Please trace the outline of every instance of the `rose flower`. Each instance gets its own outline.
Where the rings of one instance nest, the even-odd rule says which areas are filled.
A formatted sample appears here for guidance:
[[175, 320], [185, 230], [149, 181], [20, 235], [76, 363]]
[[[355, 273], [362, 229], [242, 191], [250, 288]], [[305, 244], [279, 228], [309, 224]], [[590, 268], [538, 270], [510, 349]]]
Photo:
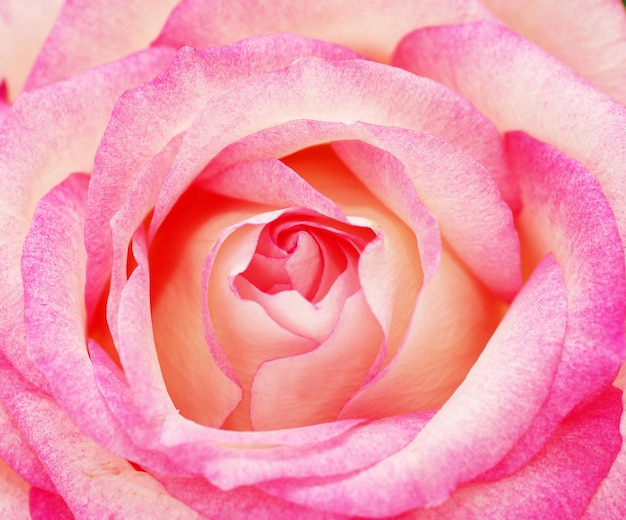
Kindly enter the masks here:
[[0, 313], [0, 510], [2, 518], [268, 518], [342, 519], [359, 518], [558, 518], [617, 519], [626, 516], [626, 472], [621, 367], [625, 359], [626, 113], [626, 11], [617, 0], [529, 2], [481, 1], [273, 1], [43, 2], [35, 7], [10, 0], [0, 5], [0, 251], [2, 290]]

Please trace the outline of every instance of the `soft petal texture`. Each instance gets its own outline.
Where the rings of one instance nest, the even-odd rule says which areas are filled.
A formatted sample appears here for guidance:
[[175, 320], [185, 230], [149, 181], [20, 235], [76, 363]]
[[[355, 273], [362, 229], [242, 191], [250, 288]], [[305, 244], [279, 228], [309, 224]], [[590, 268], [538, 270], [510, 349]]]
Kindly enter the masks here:
[[40, 461], [20, 431], [3, 402], [0, 400], [0, 453], [2, 456], [2, 460], [9, 464], [13, 469], [32, 485], [42, 488], [49, 491], [54, 491], [54, 486], [47, 475]]
[[503, 131], [521, 129], [556, 147], [580, 162], [599, 178], [604, 192], [616, 214], [622, 240], [626, 239], [626, 210], [623, 202], [626, 198], [626, 148], [624, 144], [626, 133], [626, 108], [590, 85], [571, 70], [543, 51], [506, 28], [490, 23], [476, 23], [458, 26], [429, 28], [416, 31], [407, 36], [399, 45], [393, 60], [394, 64], [441, 82], [457, 91], [471, 101]]
[[[585, 509], [601, 484], [621, 444], [621, 439], [616, 424], [621, 408], [620, 393], [612, 387], [589, 404], [565, 420], [554, 435], [531, 462], [512, 476], [496, 482], [463, 485], [444, 505], [428, 510], [422, 510], [402, 515], [398, 520], [447, 520], [501, 518], [513, 518], [523, 520], [542, 518], [612, 520], [623, 516], [610, 516], [610, 509], [601, 505], [598, 516], [584, 516]], [[623, 484], [615, 490], [614, 500], [623, 501]]]
[[374, 379], [363, 386], [342, 408], [339, 417], [378, 417], [405, 413], [415, 410], [439, 409], [458, 387], [482, 351], [498, 322], [499, 310], [493, 301], [493, 296], [487, 293], [452, 256], [449, 251], [444, 250], [439, 267], [434, 277], [423, 288], [417, 300], [407, 334], [397, 352], [386, 367], [378, 373]]
[[[336, 325], [329, 337], [313, 351], [306, 353], [265, 362], [256, 373], [252, 382], [250, 411], [252, 426], [256, 429], [276, 429], [334, 421], [345, 400], [361, 386], [381, 347], [383, 340], [381, 328], [369, 309], [361, 290], [346, 300]], [[358, 320], [363, 320], [358, 330], [354, 331], [354, 323]]]
[[[181, 49], [171, 67], [152, 82], [132, 89], [119, 99], [96, 156], [88, 205], [88, 219], [86, 225], [86, 241], [89, 254], [87, 297], [88, 309], [92, 309], [103, 288], [114, 264], [119, 263], [119, 267], [113, 268], [112, 291], [112, 303], [121, 289], [117, 270], [126, 266], [120, 255], [126, 255], [126, 246], [138, 224], [151, 209], [162, 181], [176, 155], [182, 136], [199, 111], [212, 96], [246, 78], [284, 67], [302, 56], [317, 55], [340, 59], [355, 56], [353, 52], [341, 47], [292, 35], [282, 35], [275, 37], [258, 38], [227, 47], [199, 51], [189, 48]], [[113, 226], [113, 244], [110, 220], [117, 215], [118, 220]], [[130, 191], [132, 203], [123, 204]], [[114, 302], [108, 316], [116, 315]], [[112, 256], [113, 245], [121, 249]], [[111, 319], [113, 332], [115, 338], [115, 325]], [[151, 123], [146, 126], [144, 118]]]
[[492, 18], [491, 13], [477, 0], [428, 0], [417, 3], [410, 0], [399, 0], [390, 5], [386, 0], [370, 0], [366, 8], [356, 0], [338, 2], [334, 0], [322, 0], [315, 2], [304, 0], [284, 0], [268, 3], [257, 0], [247, 0], [225, 4], [217, 0], [183, 0], [172, 13], [156, 43], [176, 46], [191, 45], [198, 48], [223, 45], [251, 36], [274, 33], [291, 32], [345, 45], [380, 61], [388, 61], [395, 46], [402, 36], [412, 29], [432, 25], [459, 23]]
[[25, 520], [30, 519], [28, 512], [29, 490], [30, 486], [4, 461], [0, 459], [0, 514], [4, 518], [9, 518], [17, 520]]
[[50, 33], [37, 57], [26, 82], [25, 89], [29, 90], [41, 87], [70, 77], [90, 68], [120, 59], [134, 52], [145, 49], [157, 35], [170, 11], [176, 5], [176, 0], [161, 0], [154, 2], [147, 0], [124, 0], [117, 2], [110, 0], [76, 0], [64, 4]]
[[626, 104], [626, 11], [621, 0], [531, 0], [520, 2], [505, 0], [481, 0], [511, 28], [540, 46], [557, 58], [570, 66], [601, 89], [613, 96], [618, 101]]
[[183, 501], [205, 516], [202, 518], [211, 518], [235, 520], [247, 520], [251, 518], [258, 520], [268, 520], [296, 518], [300, 520], [349, 520], [344, 516], [327, 513], [283, 501], [265, 493], [252, 486], [240, 488], [236, 490], [224, 491], [210, 484], [205, 479], [182, 479], [164, 475], [157, 477], [171, 495]]
[[9, 99], [14, 100], [21, 91], [31, 68], [63, 4], [63, 0], [41, 0], [30, 2], [24, 2], [20, 0], [4, 0], [0, 5], [0, 82], [7, 80]]
[[[626, 516], [626, 502], [624, 499], [624, 484], [626, 481], [626, 445], [622, 442], [622, 447], [607, 476], [603, 481], [588, 506], [582, 518], [585, 520], [619, 520]], [[623, 391], [626, 386], [626, 369], [624, 364], [614, 384]], [[622, 410], [622, 415], [620, 425], [620, 431], [622, 439], [626, 438], [626, 415]], [[624, 392], [621, 399], [625, 410], [626, 408], [626, 394]]]
[[[382, 517], [418, 507], [440, 505], [460, 483], [470, 481], [494, 464], [513, 446], [525, 428], [529, 426], [549, 391], [559, 358], [565, 325], [565, 296], [561, 269], [549, 257], [539, 267], [530, 281], [525, 285], [489, 343], [461, 386], [407, 447], [369, 468], [340, 480], [283, 481], [261, 484], [262, 489], [297, 503], [348, 515]], [[537, 366], [537, 358], [548, 361]]]
[[199, 517], [186, 506], [164, 493], [163, 488], [146, 473], [136, 471], [128, 462], [106, 451], [88, 437], [81, 433], [54, 401], [25, 381], [2, 359], [0, 363], [0, 393], [20, 428], [40, 459], [54, 484], [76, 518], [88, 519], [116, 515], [123, 517], [142, 516], [160, 518], [194, 519]]
[[[507, 201], [514, 201], [517, 195], [502, 153], [501, 137], [491, 123], [483, 117], [466, 101], [439, 85], [397, 69], [364, 60], [345, 60], [339, 61], [316, 58], [303, 58], [284, 69], [246, 81], [215, 96], [203, 107], [187, 131], [178, 155], [165, 178], [151, 224], [151, 237], [179, 196], [205, 166], [222, 148], [253, 133], [296, 119], [305, 119], [341, 123], [349, 127], [357, 121], [408, 128], [418, 131], [427, 129], [429, 133], [448, 141], [472, 157], [492, 174]], [[259, 96], [265, 99], [263, 104], [258, 103]]]
[[[88, 176], [78, 174], [70, 177], [39, 201], [30, 231], [25, 240], [22, 264], [26, 334], [29, 358], [46, 377], [54, 397], [67, 411], [76, 423], [101, 443], [119, 452], [128, 451], [124, 447], [124, 438], [96, 387], [90, 360], [85, 349], [84, 277], [86, 261], [84, 245], [80, 239], [83, 229]], [[70, 374], [64, 374], [68, 366], [74, 367]], [[55, 256], [50, 255], [50, 251], [55, 251]]]
[[0, 130], [0, 257], [3, 268], [0, 272], [0, 281], [3, 288], [3, 296], [0, 306], [0, 347], [12, 364], [32, 381], [36, 381], [44, 389], [46, 384], [24, 355], [24, 329], [22, 311], [22, 284], [19, 266], [22, 246], [37, 200], [52, 187], [74, 171], [90, 171], [97, 145], [108, 120], [115, 99], [129, 86], [150, 78], [165, 66], [172, 57], [168, 51], [155, 49], [106, 66], [89, 71], [66, 82], [20, 96], [9, 113]]
[[545, 442], [560, 420], [574, 407], [588, 401], [613, 380], [624, 358], [624, 301], [622, 296], [626, 290], [623, 249], [617, 230], [614, 216], [597, 180], [584, 167], [561, 152], [521, 132], [513, 132], [506, 135], [507, 148], [513, 171], [519, 180], [526, 206], [519, 217], [519, 226], [523, 236], [537, 247], [539, 258], [548, 251], [552, 252], [563, 267], [568, 300], [567, 327], [561, 358], [549, 396], [535, 422], [518, 445], [485, 479], [501, 478], [519, 469]]

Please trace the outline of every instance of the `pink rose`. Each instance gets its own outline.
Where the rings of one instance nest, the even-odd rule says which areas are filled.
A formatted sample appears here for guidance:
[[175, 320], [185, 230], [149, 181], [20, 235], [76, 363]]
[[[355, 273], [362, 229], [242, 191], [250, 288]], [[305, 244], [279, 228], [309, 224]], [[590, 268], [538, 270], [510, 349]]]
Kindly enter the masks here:
[[620, 1], [512, 2], [493, 0], [216, 2], [211, 0], [41, 3], [36, 9], [12, 0], [0, 4], [0, 256], [3, 294], [0, 302], [0, 516], [8, 518], [411, 518], [624, 518], [626, 463], [620, 369], [624, 360], [626, 189], [626, 16]]

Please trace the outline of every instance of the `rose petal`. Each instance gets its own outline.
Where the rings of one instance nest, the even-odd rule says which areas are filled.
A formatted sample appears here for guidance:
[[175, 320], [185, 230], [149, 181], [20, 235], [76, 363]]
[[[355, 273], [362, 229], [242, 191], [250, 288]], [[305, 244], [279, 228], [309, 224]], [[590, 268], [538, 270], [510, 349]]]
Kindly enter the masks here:
[[622, 103], [626, 103], [626, 12], [620, 2], [613, 0], [564, 0], [545, 2], [537, 0], [522, 3], [503, 0], [482, 0], [486, 5], [498, 15], [508, 26], [545, 49], [551, 54], [570, 66], [593, 83]]
[[[267, 361], [260, 366], [252, 382], [250, 412], [252, 427], [256, 430], [279, 429], [333, 421], [344, 403], [362, 384], [382, 345], [383, 337], [379, 324], [369, 310], [361, 290], [347, 299], [334, 330], [324, 342], [311, 352]], [[358, 321], [361, 325], [355, 330], [354, 324]]]
[[626, 244], [626, 213], [623, 202], [626, 198], [626, 146], [626, 108], [591, 86], [572, 71], [540, 49], [506, 28], [490, 23], [478, 23], [466, 25], [423, 29], [410, 34], [399, 45], [394, 58], [394, 64], [436, 80], [455, 89], [472, 102], [504, 131], [521, 129], [561, 150], [581, 163], [599, 178], [604, 192], [615, 211], [622, 239]]
[[[603, 481], [621, 443], [617, 423], [621, 408], [620, 395], [614, 388], [606, 391], [591, 403], [564, 421], [555, 434], [530, 463], [510, 477], [494, 482], [463, 485], [444, 505], [428, 510], [421, 510], [401, 516], [398, 520], [450, 520], [459, 518], [460, 511], [463, 518], [499, 518], [504, 510], [512, 518], [527, 520], [539, 518], [579, 518], [600, 519], [619, 518], [619, 516], [610, 516], [611, 509], [602, 507], [599, 516], [584, 516], [583, 512]], [[621, 482], [614, 498], [618, 501], [622, 499], [623, 486]]]
[[[473, 157], [493, 175], [507, 200], [515, 199], [515, 188], [502, 155], [501, 137], [489, 121], [485, 119], [465, 100], [437, 84], [380, 64], [363, 60], [347, 60], [333, 61], [314, 57], [300, 59], [285, 69], [242, 82], [214, 97], [203, 107], [187, 131], [178, 156], [164, 180], [151, 224], [150, 236], [152, 236], [180, 195], [214, 156], [226, 146], [250, 134], [296, 119], [315, 119], [319, 121], [338, 122], [350, 127], [359, 121], [418, 130], [424, 128], [460, 148]], [[257, 103], [260, 96], [266, 98], [263, 104]], [[266, 96], [269, 90], [274, 94], [270, 97]], [[397, 110], [400, 105], [407, 110]]]
[[347, 520], [343, 516], [331, 515], [283, 501], [266, 494], [251, 486], [225, 492], [207, 482], [203, 479], [186, 479], [178, 478], [167, 475], [156, 475], [157, 478], [171, 495], [188, 504], [207, 518], [227, 518], [231, 520], [247, 520], [251, 518], [258, 520], [273, 520], [283, 518], [295, 518], [303, 520]]
[[[182, 49], [170, 68], [150, 83], [136, 87], [121, 97], [116, 105], [96, 157], [88, 201], [88, 219], [86, 225], [86, 239], [88, 254], [88, 285], [86, 290], [88, 309], [93, 309], [112, 270], [114, 251], [125, 257], [130, 237], [143, 218], [149, 213], [185, 130], [210, 97], [245, 78], [283, 67], [303, 56], [317, 55], [337, 58], [354, 57], [354, 52], [337, 46], [292, 35], [280, 35], [252, 39], [231, 46], [197, 51], [190, 48]], [[117, 315], [117, 302], [121, 285], [118, 280], [125, 269], [125, 261], [114, 270], [109, 307], [109, 316]], [[118, 219], [112, 229], [109, 223], [117, 213]], [[112, 245], [111, 229], [117, 233]], [[116, 325], [111, 321], [114, 338]], [[146, 126], [144, 118], [148, 118], [151, 123]], [[126, 201], [127, 197], [133, 199], [131, 204]]]
[[22, 283], [20, 269], [21, 250], [37, 201], [51, 188], [73, 171], [90, 171], [96, 146], [108, 119], [115, 99], [129, 86], [152, 76], [172, 58], [168, 51], [154, 49], [103, 67], [91, 70], [66, 82], [20, 96], [11, 109], [0, 130], [0, 258], [3, 268], [0, 272], [0, 283], [3, 288], [3, 297], [0, 306], [0, 347], [12, 364], [31, 381], [45, 389], [45, 381], [25, 358], [22, 306]]
[[387, 61], [400, 38], [409, 31], [418, 27], [455, 23], [492, 18], [492, 14], [479, 2], [472, 0], [436, 0], [417, 3], [407, 0], [395, 1], [392, 8], [383, 0], [370, 0], [366, 9], [356, 0], [340, 2], [323, 0], [312, 3], [305, 0], [281, 0], [270, 5], [256, 0], [232, 3], [227, 6], [215, 0], [183, 0], [172, 13], [156, 43], [177, 46], [190, 45], [200, 48], [227, 44], [254, 35], [286, 32], [297, 33], [345, 45], [380, 61]]
[[284, 478], [300, 478], [318, 476], [348, 474], [359, 469], [367, 467], [396, 452], [412, 440], [430, 419], [435, 412], [422, 412], [400, 415], [382, 420], [369, 421], [353, 428], [338, 437], [296, 447], [280, 447], [270, 450], [230, 450], [222, 456], [219, 464], [213, 464], [206, 468], [205, 473], [211, 481], [218, 484], [222, 489], [229, 490], [245, 485]]
[[496, 327], [500, 317], [497, 303], [456, 260], [445, 248], [439, 266], [434, 277], [422, 289], [416, 303], [409, 325], [396, 354], [372, 381], [362, 387], [342, 408], [339, 417], [383, 417], [419, 410], [439, 409], [461, 383], [484, 348]]
[[[154, 340], [150, 309], [149, 270], [145, 237], [138, 231], [133, 242], [133, 252], [138, 265], [122, 291], [118, 315], [119, 339], [117, 346], [126, 377], [132, 389], [135, 402], [143, 408], [143, 413], [148, 417], [160, 417], [170, 414], [177, 414], [165, 384]], [[240, 397], [240, 392], [237, 386], [230, 383], [215, 364], [215, 362], [202, 364], [194, 385], [196, 389], [207, 390], [209, 395], [214, 396], [207, 412], [213, 421], [213, 412], [222, 418], [231, 411]], [[210, 356], [204, 356], [202, 360], [210, 360]]]
[[[25, 240], [22, 261], [22, 276], [24, 283], [24, 308], [28, 356], [47, 378], [53, 395], [66, 409], [77, 424], [109, 444], [111, 448], [121, 449], [113, 423], [108, 431], [104, 430], [109, 421], [98, 420], [108, 415], [108, 410], [95, 386], [90, 362], [85, 350], [85, 338], [84, 279], [86, 255], [82, 242], [78, 239], [82, 234], [84, 223], [84, 209], [89, 178], [85, 175], [78, 174], [70, 177], [44, 197], [38, 204], [30, 231]], [[74, 367], [70, 373], [66, 373], [69, 366]]]
[[25, 3], [19, 0], [4, 0], [0, 6], [0, 81], [6, 80], [10, 100], [14, 100], [21, 91], [28, 74], [63, 4], [63, 0], [43, 0]]
[[137, 472], [126, 461], [106, 451], [79, 430], [53, 400], [30, 385], [9, 367], [5, 359], [0, 359], [0, 393], [20, 429], [46, 469], [57, 490], [77, 518], [99, 518], [118, 515], [123, 518], [138, 516], [157, 518], [199, 518], [188, 507], [169, 496], [157, 482], [144, 472]]
[[562, 356], [550, 394], [534, 424], [519, 444], [485, 479], [501, 478], [519, 469], [545, 442], [560, 420], [574, 407], [588, 400], [612, 381], [624, 358], [624, 302], [622, 296], [626, 290], [623, 250], [612, 210], [597, 180], [582, 166], [561, 152], [521, 132], [513, 132], [506, 135], [507, 148], [513, 170], [518, 178], [523, 193], [525, 208], [520, 216], [521, 231], [542, 248], [540, 255], [550, 249], [563, 267], [568, 301], [567, 327]]
[[[378, 148], [362, 143], [336, 143], [335, 148], [341, 157], [367, 186], [391, 207], [396, 207], [401, 197], [398, 193], [408, 179], [414, 184], [420, 199], [436, 216], [442, 233], [464, 262], [493, 292], [509, 301], [521, 286], [521, 267], [519, 263], [519, 240], [513, 225], [511, 212], [502, 199], [499, 190], [488, 173], [468, 156], [441, 140], [427, 135], [395, 129], [363, 128], [362, 138]], [[401, 162], [402, 166], [387, 159], [382, 150], [390, 152]]]
[[20, 475], [32, 485], [51, 491], [55, 489], [40, 461], [27, 442], [12, 418], [3, 401], [0, 400], [0, 455], [3, 457], [0, 460], [5, 461]]
[[[622, 447], [611, 467], [609, 473], [600, 485], [597, 491], [592, 498], [581, 518], [585, 520], [593, 520], [602, 518], [611, 519], [618, 519], [626, 515], [626, 503], [622, 498], [623, 484], [626, 479], [626, 444], [622, 442]], [[614, 384], [623, 391], [626, 384], [626, 370], [624, 364]], [[620, 423], [620, 431], [623, 440], [626, 435], [626, 414], [622, 410], [622, 415]], [[622, 392], [622, 398], [623, 410], [625, 409], [626, 394]]]
[[524, 287], [489, 343], [461, 386], [411, 443], [394, 455], [367, 469], [338, 481], [283, 481], [261, 484], [263, 490], [300, 504], [349, 515], [381, 517], [401, 513], [411, 508], [440, 505], [452, 492], [458, 484], [473, 479], [486, 467], [493, 465], [509, 450], [533, 419], [549, 390], [559, 358], [565, 324], [565, 296], [561, 270], [549, 257], [540, 265], [531, 279]]
[[66, 2], [63, 7], [31, 70], [25, 85], [25, 90], [33, 90], [70, 77], [90, 68], [118, 60], [137, 51], [144, 50], [158, 34], [170, 11], [176, 5], [176, 0], [161, 0], [157, 4], [140, 0], [127, 0], [117, 3], [110, 0], [91, 0], [87, 2]]
[[253, 202], [286, 208], [293, 206], [299, 206], [306, 207], [337, 220], [344, 221], [346, 217], [333, 201], [314, 189], [295, 171], [276, 159], [263, 159], [256, 161], [246, 161], [238, 162], [227, 168], [217, 174], [203, 180], [199, 183], [204, 189], [230, 197], [243, 199]]

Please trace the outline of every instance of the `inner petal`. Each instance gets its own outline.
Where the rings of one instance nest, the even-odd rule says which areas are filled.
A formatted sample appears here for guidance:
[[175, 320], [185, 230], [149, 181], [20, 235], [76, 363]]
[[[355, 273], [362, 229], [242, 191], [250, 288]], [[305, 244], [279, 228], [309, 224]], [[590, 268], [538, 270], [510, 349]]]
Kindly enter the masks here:
[[312, 235], [304, 231], [299, 231], [296, 236], [295, 241], [295, 247], [293, 252], [289, 259], [285, 262], [285, 269], [289, 277], [293, 288], [308, 300], [312, 300], [317, 292], [324, 270], [324, 264], [319, 245]]

